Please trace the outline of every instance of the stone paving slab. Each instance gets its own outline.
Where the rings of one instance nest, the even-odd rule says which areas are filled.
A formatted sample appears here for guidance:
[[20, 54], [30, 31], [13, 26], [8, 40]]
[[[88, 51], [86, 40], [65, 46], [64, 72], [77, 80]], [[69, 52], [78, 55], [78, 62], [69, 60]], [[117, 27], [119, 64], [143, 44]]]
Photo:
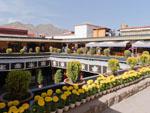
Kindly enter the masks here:
[[150, 113], [150, 87], [147, 87], [147, 88], [130, 97], [124, 100], [119, 103], [114, 105], [107, 109], [103, 112], [101, 113]]
[[[148, 88], [149, 92], [146, 90], [147, 91], [143, 94], [148, 93], [149, 95], [142, 97], [135, 97], [138, 98], [142, 98], [139, 100], [134, 99], [131, 101], [125, 103], [128, 105], [128, 106], [121, 105], [118, 107], [115, 109], [112, 105], [116, 104], [123, 100], [127, 100], [127, 98], [132, 98], [132, 95], [136, 94], [138, 91], [139, 93], [136, 95], [141, 94], [143, 91], [140, 90], [146, 89], [146, 87], [150, 86], [150, 79], [150, 78], [147, 78], [143, 80], [139, 82], [138, 82], [135, 84], [122, 88], [118, 90], [105, 95], [101, 97], [96, 98], [92, 100], [91, 101], [81, 105], [79, 107], [72, 109], [71, 109], [67, 112], [64, 113], [150, 113], [150, 112], [147, 112], [143, 111], [143, 112], [139, 110], [139, 112], [136, 111], [136, 112], [133, 111], [135, 107], [139, 108], [137, 109], [145, 110], [145, 108], [140, 106], [144, 106], [144, 102], [148, 106], [150, 102], [150, 98], [146, 99], [146, 98], [150, 97], [150, 91], [150, 87]], [[121, 112], [117, 108], [121, 106], [122, 106], [123, 110], [129, 110], [129, 112]], [[142, 104], [140, 104], [136, 106], [134, 104], [137, 103], [136, 101], [140, 101], [138, 102]], [[147, 100], [149, 100], [148, 105], [146, 101]], [[107, 110], [104, 112], [102, 111]], [[140, 102], [141, 101], [143, 102]], [[111, 106], [113, 107], [110, 107]]]

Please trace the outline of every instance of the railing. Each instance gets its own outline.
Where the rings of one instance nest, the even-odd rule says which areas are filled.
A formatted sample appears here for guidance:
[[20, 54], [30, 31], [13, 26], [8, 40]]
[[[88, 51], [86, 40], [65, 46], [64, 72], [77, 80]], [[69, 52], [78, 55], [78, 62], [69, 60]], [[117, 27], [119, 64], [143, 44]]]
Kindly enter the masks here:
[[[95, 74], [101, 73], [105, 73], [107, 70], [107, 64], [106, 66], [107, 61], [111, 58], [115, 58], [115, 56], [109, 56], [111, 57], [104, 56], [86, 55], [76, 55], [72, 54], [56, 53], [42, 52], [38, 54], [36, 53], [29, 53], [21, 54], [17, 53], [7, 54], [1, 54], [0, 57], [0, 71], [10, 71], [13, 69], [30, 69], [46, 67], [50, 66], [53, 67], [65, 69], [67, 64], [67, 59], [73, 59], [80, 60], [82, 64], [82, 71], [93, 73], [97, 73]], [[125, 59], [123, 58], [118, 58], [120, 62], [121, 63], [125, 65]]]

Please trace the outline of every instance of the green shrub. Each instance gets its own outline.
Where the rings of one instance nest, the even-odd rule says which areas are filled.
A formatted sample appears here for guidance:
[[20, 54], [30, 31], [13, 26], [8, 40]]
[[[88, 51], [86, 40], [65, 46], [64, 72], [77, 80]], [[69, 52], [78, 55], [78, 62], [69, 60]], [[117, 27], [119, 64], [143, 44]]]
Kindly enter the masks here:
[[57, 49], [57, 53], [61, 53], [61, 49]]
[[55, 74], [54, 77], [54, 82], [56, 83], [60, 83], [62, 80], [62, 70], [60, 69], [58, 69]]
[[108, 68], [111, 70], [112, 74], [116, 74], [114, 73], [120, 69], [119, 60], [115, 59], [111, 59], [109, 60], [108, 61]]
[[109, 48], [105, 48], [107, 49], [103, 49], [105, 50], [103, 51], [105, 56], [110, 56], [110, 49]]
[[145, 54], [149, 55], [149, 51], [143, 51], [142, 55], [143, 54]]
[[24, 54], [25, 50], [23, 49], [21, 49], [20, 52], [20, 54]]
[[12, 53], [12, 48], [7, 48], [6, 51], [7, 55], [8, 54]]
[[92, 55], [96, 54], [96, 48], [90, 48], [87, 54]]
[[32, 53], [33, 51], [33, 49], [31, 48], [29, 48], [29, 53]]
[[146, 66], [146, 65], [150, 64], [150, 55], [144, 54], [142, 54], [139, 59], [139, 61], [142, 66]]
[[88, 50], [87, 46], [86, 48], [85, 46], [83, 49], [83, 54], [87, 54]]
[[67, 52], [66, 50], [67, 54], [70, 54], [72, 52], [70, 48], [67, 48]]
[[36, 47], [35, 50], [38, 55], [40, 52], [40, 47]]
[[77, 50], [77, 54], [83, 54], [83, 48], [78, 48]]
[[81, 69], [81, 63], [78, 61], [71, 61], [67, 63], [67, 67], [66, 72], [68, 78], [74, 83], [76, 83], [78, 81]]
[[131, 69], [135, 69], [133, 68], [137, 65], [138, 61], [137, 58], [133, 57], [128, 57], [126, 61], [128, 65], [129, 65]]
[[52, 52], [56, 53], [57, 52], [57, 48], [54, 48], [54, 46]]
[[28, 94], [29, 86], [29, 85], [31, 81], [31, 73], [28, 71], [18, 70], [14, 70], [10, 72], [9, 71], [7, 78], [6, 77], [6, 82], [5, 86], [7, 91], [9, 95], [9, 99], [12, 100], [13, 98], [13, 100], [17, 99], [19, 100], [24, 99], [22, 98]]
[[42, 70], [40, 69], [38, 69], [37, 80], [37, 82], [40, 86], [42, 84], [43, 80]]
[[127, 50], [125, 50], [124, 53], [125, 58], [131, 57], [131, 51]]

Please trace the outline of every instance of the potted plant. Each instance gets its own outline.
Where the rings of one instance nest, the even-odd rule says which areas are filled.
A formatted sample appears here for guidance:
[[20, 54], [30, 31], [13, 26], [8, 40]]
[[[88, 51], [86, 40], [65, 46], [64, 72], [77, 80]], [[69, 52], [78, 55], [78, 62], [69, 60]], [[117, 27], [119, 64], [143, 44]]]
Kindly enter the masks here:
[[6, 51], [7, 55], [8, 54], [12, 53], [12, 48], [7, 48]]
[[29, 71], [17, 70], [12, 70], [14, 71], [10, 71], [7, 76], [6, 81], [5, 87], [7, 92], [3, 94], [2, 99], [5, 101], [13, 100], [17, 99], [15, 100], [20, 100], [21, 102], [25, 102], [31, 99], [33, 95], [31, 94], [33, 93], [29, 92], [29, 85], [31, 81], [31, 73]]
[[96, 48], [92, 47], [91, 47], [87, 53], [87, 54], [92, 55], [96, 54]]
[[77, 54], [83, 54], [83, 48], [78, 48], [77, 50]]
[[110, 56], [110, 49], [109, 48], [105, 48], [107, 49], [103, 49], [105, 50], [103, 51], [105, 56]]
[[61, 93], [60, 98], [57, 104], [58, 108], [57, 111], [58, 113], [62, 113], [63, 112], [63, 108], [64, 108], [67, 97], [66, 94], [62, 94]]
[[86, 48], [85, 46], [83, 49], [83, 54], [87, 54], [88, 50], [87, 46]]
[[131, 51], [127, 50], [125, 50], [124, 53], [125, 58], [131, 57]]
[[149, 55], [149, 51], [143, 51], [142, 55], [143, 54], [145, 54]]
[[140, 62], [142, 66], [145, 66], [150, 64], [150, 55], [146, 54], [142, 54], [139, 59], [139, 63]]
[[80, 78], [81, 67], [81, 63], [78, 61], [69, 61], [67, 64], [66, 74], [67, 76], [67, 80], [66, 78], [64, 82], [69, 84], [72, 85], [76, 84], [80, 85], [84, 83], [84, 81], [80, 79], [81, 77]]
[[23, 49], [21, 49], [20, 52], [20, 54], [24, 54], [25, 50]]
[[126, 61], [128, 65], [129, 65], [131, 69], [135, 69], [134, 68], [137, 64], [138, 63], [137, 58], [133, 57], [128, 57]]
[[113, 75], [114, 73], [114, 76], [119, 69], [120, 69], [119, 60], [115, 59], [111, 59], [109, 60], [108, 61], [108, 67], [111, 71]]
[[57, 49], [57, 53], [61, 53], [61, 49]]
[[33, 49], [31, 48], [29, 48], [29, 53], [32, 53], [33, 51]]
[[66, 48], [66, 49], [65, 53], [70, 54], [72, 52], [70, 48]]
[[62, 70], [60, 69], [58, 69], [55, 74], [54, 77], [54, 82], [57, 84], [61, 82], [62, 78]]
[[40, 52], [40, 47], [37, 46], [35, 49], [35, 51], [38, 55]]
[[39, 73], [37, 75], [37, 79], [38, 87], [41, 88], [42, 88], [43, 84], [42, 86], [43, 81], [43, 77], [41, 69], [39, 69], [37, 73]]

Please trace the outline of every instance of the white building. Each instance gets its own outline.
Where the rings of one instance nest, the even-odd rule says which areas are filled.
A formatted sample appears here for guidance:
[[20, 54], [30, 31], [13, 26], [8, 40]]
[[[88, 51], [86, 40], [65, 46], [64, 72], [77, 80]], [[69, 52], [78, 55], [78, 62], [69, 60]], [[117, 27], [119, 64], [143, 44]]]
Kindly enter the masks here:
[[82, 38], [88, 38], [93, 37], [93, 30], [101, 27], [99, 26], [98, 26], [90, 24], [81, 24], [79, 25], [75, 25], [74, 29], [74, 33], [67, 34], [69, 33], [59, 36], [47, 36], [46, 38], [61, 39], [67, 39]]
[[124, 24], [120, 26], [122, 27], [119, 29], [121, 37], [122, 36], [129, 36], [142, 35], [150, 35], [150, 26], [146, 26], [134, 27], [129, 27], [128, 25]]

